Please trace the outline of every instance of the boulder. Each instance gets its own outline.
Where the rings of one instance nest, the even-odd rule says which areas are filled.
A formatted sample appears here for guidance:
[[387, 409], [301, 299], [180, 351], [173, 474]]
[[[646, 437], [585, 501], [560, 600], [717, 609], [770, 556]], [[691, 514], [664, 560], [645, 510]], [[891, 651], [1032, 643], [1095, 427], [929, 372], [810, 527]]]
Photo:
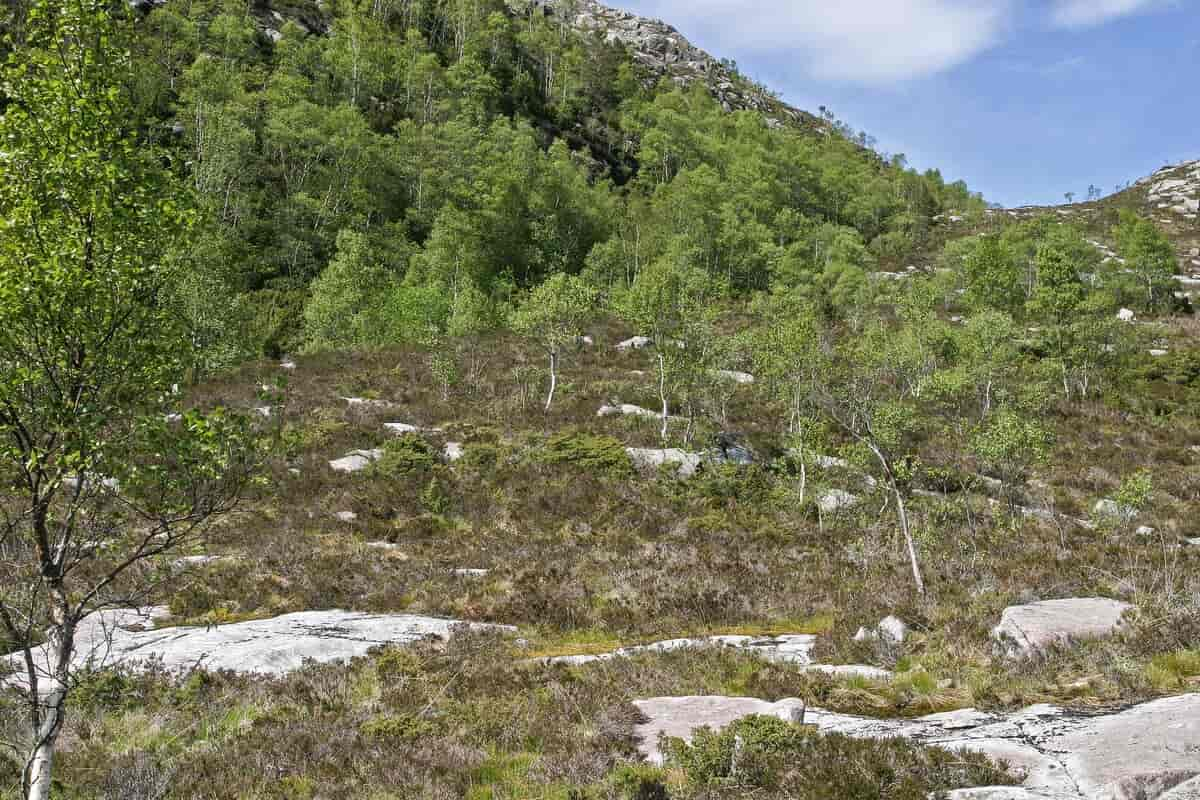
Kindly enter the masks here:
[[1133, 508], [1121, 505], [1114, 500], [1110, 499], [1104, 499], [1097, 501], [1093, 508], [1093, 515], [1097, 517], [1115, 519], [1130, 520], [1137, 516], [1137, 510]]
[[[1033, 791], [1017, 786], [1003, 786], [999, 787], [981, 787], [955, 790], [945, 794], [945, 800], [1066, 800], [1075, 795], [1048, 794]], [[938, 796], [931, 796], [930, 800], [938, 800]]]
[[716, 375], [721, 378], [738, 384], [747, 385], [755, 383], [755, 376], [749, 373], [739, 371], [725, 370], [717, 370]]
[[1051, 646], [1067, 644], [1082, 639], [1106, 638], [1119, 628], [1123, 616], [1132, 606], [1124, 602], [1103, 598], [1071, 598], [1043, 601], [1006, 608], [997, 627], [993, 629], [992, 636], [1010, 656], [1029, 657]]
[[720, 433], [714, 439], [714, 447], [711, 454], [713, 460], [719, 463], [729, 463], [741, 466], [750, 466], [757, 462], [757, 458], [751, 447], [742, 441], [736, 434]]
[[650, 338], [643, 336], [636, 336], [619, 343], [616, 347], [617, 350], [624, 351], [644, 349], [652, 346], [653, 342]]
[[[849, 468], [850, 464], [844, 459], [820, 454], [811, 455], [809, 461], [814, 465], [824, 469], [833, 469], [838, 468], [842, 469]], [[798, 451], [792, 450], [788, 453], [798, 457]]]
[[424, 428], [406, 423], [392, 422], [390, 423], [384, 423], [384, 428], [393, 435], [400, 436], [410, 434], [418, 434], [422, 433], [439, 434], [443, 432], [441, 428]]
[[230, 559], [226, 556], [208, 555], [194, 555], [179, 557], [172, 562], [172, 567], [176, 570], [182, 571], [205, 566], [209, 564]]
[[629, 416], [633, 416], [653, 418], [661, 418], [661, 414], [642, 407], [630, 404], [621, 404], [617, 405], [605, 405], [600, 408], [597, 413], [597, 417]]
[[855, 641], [881, 640], [893, 643], [903, 643], [908, 636], [909, 628], [902, 620], [893, 615], [889, 615], [878, 623], [873, 630], [869, 630], [864, 627], [860, 627], [854, 638]]
[[[182, 627], [139, 630], [135, 623], [148, 623], [156, 614], [127, 610], [97, 613], [80, 629], [74, 661], [77, 668], [119, 665], [136, 668], [156, 661], [169, 671], [189, 671], [198, 667], [249, 674], [282, 675], [300, 668], [307, 660], [322, 663], [347, 660], [365, 655], [374, 647], [409, 644], [431, 638], [448, 639], [456, 629], [511, 631], [516, 629], [404, 614], [371, 614], [338, 610], [300, 612], [268, 619], [206, 627]], [[43, 646], [34, 651], [35, 664], [48, 666], [53, 652]], [[15, 667], [19, 662], [17, 656], [6, 657]]]
[[386, 400], [362, 398], [358, 397], [344, 397], [342, 398], [351, 408], [368, 409], [390, 409], [398, 407], [398, 404]]
[[329, 462], [330, 467], [336, 472], [347, 473], [360, 472], [383, 456], [383, 452], [380, 448], [370, 450], [356, 450], [341, 458]]
[[686, 478], [691, 477], [699, 470], [702, 460], [701, 455], [678, 449], [657, 449], [627, 448], [627, 452], [632, 462], [638, 469], [647, 470], [656, 469], [665, 464], [678, 464], [677, 477]]
[[[966, 800], [1093, 800], [1123, 797], [1112, 792], [1123, 783], [1153, 792], [1155, 787], [1176, 786], [1172, 791], [1193, 791], [1179, 782], [1199, 769], [1195, 753], [1200, 752], [1200, 693], [1154, 701], [1113, 713], [1086, 715], [1047, 705], [1034, 706], [1005, 716], [969, 709], [910, 719], [872, 719], [808, 708], [799, 700], [787, 699], [772, 703], [752, 698], [710, 697], [665, 697], [634, 702], [646, 720], [634, 729], [643, 755], [652, 762], [661, 763], [660, 734], [687, 739], [701, 726], [719, 729], [744, 716], [758, 714], [796, 720], [803, 708], [804, 722], [826, 732], [861, 738], [906, 737], [922, 744], [939, 746], [952, 750], [974, 750], [1004, 761], [1025, 778], [1021, 787], [971, 789], [950, 796]], [[1140, 797], [1157, 797], [1151, 792]]]
[[834, 489], [826, 492], [819, 496], [817, 500], [818, 507], [822, 513], [829, 514], [851, 508], [859, 502], [859, 497], [844, 490]]

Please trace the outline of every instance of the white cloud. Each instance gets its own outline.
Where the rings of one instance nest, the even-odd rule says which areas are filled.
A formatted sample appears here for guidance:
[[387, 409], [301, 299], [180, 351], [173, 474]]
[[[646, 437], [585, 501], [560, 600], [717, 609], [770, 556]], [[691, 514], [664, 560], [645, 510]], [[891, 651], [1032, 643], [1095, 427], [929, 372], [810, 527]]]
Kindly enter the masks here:
[[1148, 10], [1152, 7], [1162, 5], [1161, 0], [1054, 0], [1051, 15], [1052, 22], [1059, 27], [1075, 28], [1099, 25], [1114, 19]]
[[626, 2], [608, 0], [659, 16], [685, 31], [706, 31], [708, 40], [745, 52], [763, 52], [794, 57], [811, 77], [875, 85], [888, 84], [924, 77], [964, 63], [1001, 40], [1011, 19], [1014, 0], [637, 0]]

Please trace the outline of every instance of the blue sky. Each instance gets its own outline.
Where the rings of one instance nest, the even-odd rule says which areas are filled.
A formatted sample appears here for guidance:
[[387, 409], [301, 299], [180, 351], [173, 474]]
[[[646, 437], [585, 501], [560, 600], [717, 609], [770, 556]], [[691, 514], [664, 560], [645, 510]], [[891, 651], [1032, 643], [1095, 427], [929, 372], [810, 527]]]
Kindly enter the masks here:
[[852, 126], [875, 136], [882, 151], [907, 154], [911, 166], [940, 168], [948, 180], [964, 179], [989, 200], [1008, 206], [1062, 202], [1067, 190], [1084, 198], [1091, 183], [1110, 193], [1116, 184], [1139, 178], [1166, 164], [1200, 157], [1200, 0], [609, 0], [610, 4], [666, 20], [714, 56], [736, 59], [742, 72], [776, 90], [791, 104], [814, 111], [823, 104]]

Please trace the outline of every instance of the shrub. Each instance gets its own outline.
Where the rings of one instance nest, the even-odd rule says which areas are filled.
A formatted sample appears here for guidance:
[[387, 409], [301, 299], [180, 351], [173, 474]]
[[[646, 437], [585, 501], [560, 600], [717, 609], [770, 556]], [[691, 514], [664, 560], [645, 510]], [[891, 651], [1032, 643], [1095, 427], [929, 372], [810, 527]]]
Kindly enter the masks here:
[[625, 477], [633, 474], [633, 465], [622, 443], [613, 438], [572, 431], [567, 431], [552, 436], [535, 455], [538, 461], [548, 464], [570, 464], [592, 472], [614, 477]]
[[437, 464], [437, 457], [431, 446], [422, 438], [414, 434], [405, 434], [386, 443], [383, 448], [383, 455], [375, 465], [375, 469], [378, 474], [390, 477], [400, 477], [430, 470]]
[[375, 717], [363, 723], [360, 727], [360, 733], [366, 738], [390, 741], [414, 741], [432, 735], [434, 731], [434, 725], [427, 720], [411, 715], [386, 715]]
[[747, 797], [758, 794], [767, 787], [792, 800], [865, 800], [872, 798], [895, 800], [920, 800], [949, 790], [974, 786], [1015, 784], [1016, 780], [981, 754], [966, 752], [953, 753], [939, 748], [926, 747], [904, 739], [856, 739], [838, 734], [825, 734], [772, 717], [750, 716], [736, 722], [719, 733], [704, 729], [697, 732], [691, 745], [677, 739], [666, 742], [669, 765], [678, 767], [695, 787], [720, 786], [718, 793], [699, 796], [737, 796], [733, 790], [745, 787]]
[[690, 781], [701, 786], [729, 782], [741, 785], [765, 787], [776, 784], [784, 765], [784, 757], [803, 748], [802, 740], [814, 734], [801, 727], [774, 717], [754, 715], [739, 720], [718, 733], [706, 728], [697, 731], [690, 746], [679, 740], [671, 740], [668, 749], [669, 757], [687, 776]]
[[640, 765], [624, 765], [614, 770], [608, 779], [619, 800], [670, 800], [666, 785], [666, 774], [662, 769]]

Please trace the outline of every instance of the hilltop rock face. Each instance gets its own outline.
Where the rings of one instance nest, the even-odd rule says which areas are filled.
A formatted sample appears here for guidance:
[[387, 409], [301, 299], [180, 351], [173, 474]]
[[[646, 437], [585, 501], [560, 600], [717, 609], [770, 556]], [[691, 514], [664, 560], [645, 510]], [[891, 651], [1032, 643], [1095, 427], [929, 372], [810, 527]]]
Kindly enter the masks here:
[[[300, 668], [307, 660], [323, 663], [353, 659], [378, 646], [411, 644], [429, 638], [447, 639], [462, 623], [452, 620], [402, 614], [382, 615], [334, 610], [295, 613], [268, 619], [208, 627], [149, 628], [153, 620], [165, 614], [163, 609], [104, 611], [89, 618], [79, 629], [74, 662], [77, 668], [121, 665], [136, 667], [156, 662], [169, 671], [202, 668], [251, 674], [282, 675]], [[52, 653], [44, 646], [34, 651], [35, 664], [49, 666]], [[15, 669], [22, 665], [17, 655], [6, 658]], [[463, 627], [502, 630], [499, 626], [472, 625]], [[24, 677], [19, 671], [13, 679], [19, 683]]]
[[662, 21], [646, 18], [590, 0], [534, 0], [549, 15], [567, 14], [569, 26], [586, 34], [600, 34], [608, 40], [623, 43], [638, 63], [658, 79], [667, 78], [683, 88], [698, 82], [706, 86], [725, 109], [730, 111], [747, 110], [762, 113], [772, 127], [787, 125], [824, 129], [827, 125], [817, 117], [784, 104], [766, 91], [740, 78], [729, 64], [721, 61], [695, 46], [675, 28]]
[[1139, 186], [1145, 187], [1147, 200], [1158, 211], [1172, 213], [1194, 222], [1200, 214], [1200, 159], [1173, 166], [1168, 166], [1137, 182]]
[[974, 789], [952, 794], [954, 798], [1067, 800], [1171, 797], [1167, 792], [1183, 789], [1200, 771], [1200, 693], [1153, 701], [1118, 713], [1090, 716], [1047, 705], [1034, 706], [1010, 715], [999, 715], [971, 709], [930, 715], [916, 719], [870, 719], [805, 708], [801, 700], [787, 699], [772, 703], [752, 698], [710, 697], [673, 697], [648, 699], [634, 703], [647, 720], [635, 729], [641, 752], [649, 760], [659, 764], [663, 757], [658, 744], [660, 734], [687, 739], [701, 726], [719, 729], [750, 714], [768, 715], [817, 726], [823, 732], [862, 738], [902, 737], [952, 750], [975, 750], [1004, 761], [1025, 778], [1022, 787]]

